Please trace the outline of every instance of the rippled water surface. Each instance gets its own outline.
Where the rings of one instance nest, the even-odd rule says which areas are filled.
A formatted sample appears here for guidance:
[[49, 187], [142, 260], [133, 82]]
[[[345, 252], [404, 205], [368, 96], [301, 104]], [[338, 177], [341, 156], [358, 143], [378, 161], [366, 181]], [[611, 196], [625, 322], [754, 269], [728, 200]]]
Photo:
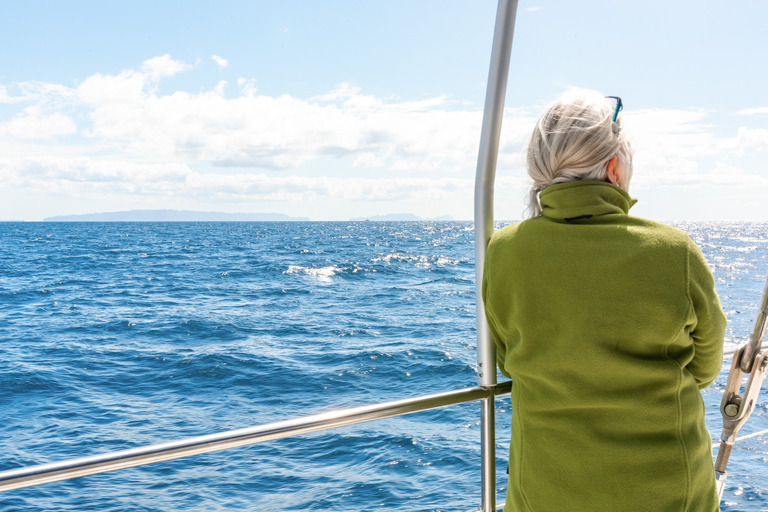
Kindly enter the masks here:
[[[380, 223], [317, 223], [0, 223], [0, 470], [106, 452], [264, 423], [328, 410], [466, 387], [475, 385], [473, 231], [470, 222]], [[335, 510], [470, 511], [479, 505], [479, 404], [467, 404], [317, 434], [0, 494], [0, 510], [134, 511], [213, 510]], [[696, 240], [710, 262], [728, 320], [727, 343], [745, 342], [768, 268], [768, 223], [676, 223]], [[768, 437], [756, 437], [737, 445], [732, 456], [723, 511], [768, 511]], [[503, 494], [510, 411], [504, 398], [497, 403], [498, 485]], [[705, 394], [710, 431], [720, 436], [718, 405], [729, 367]], [[768, 407], [764, 393], [744, 434], [768, 428]]]

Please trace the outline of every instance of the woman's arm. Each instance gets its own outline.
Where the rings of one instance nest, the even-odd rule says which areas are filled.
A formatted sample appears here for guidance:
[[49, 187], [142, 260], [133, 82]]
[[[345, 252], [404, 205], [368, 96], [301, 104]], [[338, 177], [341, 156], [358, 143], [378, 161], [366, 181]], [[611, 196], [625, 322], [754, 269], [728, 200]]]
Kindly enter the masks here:
[[701, 251], [692, 240], [689, 240], [688, 255], [688, 284], [689, 294], [696, 317], [696, 322], [691, 334], [694, 344], [694, 357], [687, 367], [695, 379], [700, 389], [708, 387], [715, 379], [721, 370], [723, 357], [723, 341], [725, 329], [727, 322], [714, 286], [714, 278]]
[[489, 290], [492, 273], [490, 269], [490, 251], [487, 252], [485, 262], [482, 287], [482, 296], [486, 318], [489, 325], [491, 335], [494, 341], [496, 348], [496, 358], [497, 366], [501, 373], [508, 378], [512, 378], [504, 367], [506, 358], [506, 347], [499, 332], [495, 316], [493, 313], [493, 304], [488, 302], [492, 299]]

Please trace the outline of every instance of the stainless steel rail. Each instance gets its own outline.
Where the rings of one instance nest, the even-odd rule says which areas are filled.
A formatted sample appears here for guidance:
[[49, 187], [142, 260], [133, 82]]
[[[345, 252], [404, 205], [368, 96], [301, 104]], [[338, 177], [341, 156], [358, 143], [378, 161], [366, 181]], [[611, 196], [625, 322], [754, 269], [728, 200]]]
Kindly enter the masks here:
[[257, 426], [110, 453], [0, 472], [0, 492], [85, 476], [238, 447], [381, 419], [480, 400], [487, 404], [494, 395], [510, 394], [511, 380], [492, 388], [476, 387], [372, 405], [339, 410]]
[[768, 325], [768, 276], [765, 283], [760, 306], [758, 308], [753, 324], [753, 330], [750, 336], [750, 341], [747, 346], [740, 362], [741, 370], [745, 373], [750, 373], [753, 368], [755, 359], [760, 351], [762, 344]]
[[[509, 70], [512, 43], [518, 0], [499, 0], [497, 10], [487, 87], [475, 182], [475, 202], [474, 206], [475, 236], [476, 316], [477, 338], [478, 385], [492, 387], [496, 385], [496, 362], [495, 347], [486, 321], [482, 296], [482, 278], [486, 247], [493, 231], [493, 191], [500, 136]], [[484, 404], [481, 413], [481, 446], [482, 502], [481, 511], [490, 512], [495, 511], [495, 431], [493, 393]]]
[[482, 295], [482, 279], [486, 248], [493, 232], [493, 197], [496, 166], [509, 67], [514, 26], [517, 4], [517, 0], [499, 0], [484, 111], [475, 182], [474, 215], [475, 235], [476, 322], [477, 332], [478, 384], [482, 386], [492, 386], [496, 384], [496, 371], [495, 348], [485, 317]]

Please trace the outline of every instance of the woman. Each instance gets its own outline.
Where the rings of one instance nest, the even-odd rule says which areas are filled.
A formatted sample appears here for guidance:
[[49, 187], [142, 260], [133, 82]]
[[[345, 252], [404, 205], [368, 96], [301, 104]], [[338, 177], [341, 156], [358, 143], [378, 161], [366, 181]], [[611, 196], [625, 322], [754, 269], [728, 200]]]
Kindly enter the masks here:
[[715, 486], [710, 437], [704, 425], [704, 406], [700, 391], [710, 385], [720, 372], [725, 321], [711, 274], [700, 250], [683, 231], [627, 214], [634, 202], [627, 192], [632, 174], [632, 152], [618, 115], [622, 103], [592, 91], [574, 90], [557, 100], [538, 120], [527, 149], [527, 170], [534, 183], [528, 200], [532, 218], [497, 231], [490, 241], [485, 262], [483, 294], [488, 322], [497, 345], [498, 365], [504, 375], [512, 378], [512, 435], [509, 459], [509, 482], [505, 512], [711, 512], [719, 510]]

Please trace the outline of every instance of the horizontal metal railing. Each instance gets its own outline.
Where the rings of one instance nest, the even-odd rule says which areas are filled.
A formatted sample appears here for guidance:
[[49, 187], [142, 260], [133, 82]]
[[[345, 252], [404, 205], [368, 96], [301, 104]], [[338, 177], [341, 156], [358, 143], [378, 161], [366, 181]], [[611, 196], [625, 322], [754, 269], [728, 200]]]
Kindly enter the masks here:
[[0, 472], [0, 492], [154, 463], [176, 459], [310, 433], [345, 426], [453, 405], [487, 399], [494, 395], [498, 396], [510, 393], [512, 382], [508, 381], [491, 388], [476, 387], [372, 405], [332, 411], [300, 418], [153, 445], [105, 454], [86, 457]]
[[[488, 399], [492, 389], [495, 396], [510, 394], [512, 382], [506, 381], [492, 388], [476, 387], [372, 405], [338, 410], [289, 420], [164, 443], [104, 454], [22, 468], [0, 472], [0, 492], [6, 491], [159, 462], [171, 460], [238, 447], [366, 422], [414, 413], [458, 404]], [[766, 434], [767, 430], [744, 436], [739, 440]], [[734, 351], [726, 351], [725, 356], [731, 356]]]

